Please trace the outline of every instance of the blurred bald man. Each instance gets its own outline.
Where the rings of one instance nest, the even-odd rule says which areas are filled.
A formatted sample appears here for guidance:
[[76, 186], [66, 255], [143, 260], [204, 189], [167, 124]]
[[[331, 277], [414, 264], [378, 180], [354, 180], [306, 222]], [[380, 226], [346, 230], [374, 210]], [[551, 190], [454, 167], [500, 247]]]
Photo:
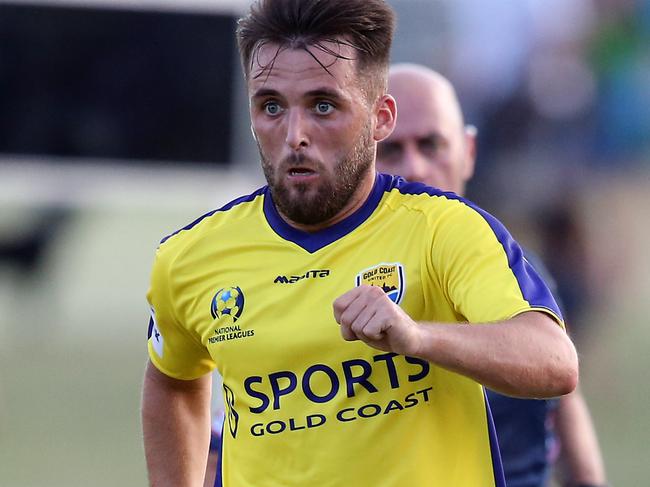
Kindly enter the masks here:
[[[438, 73], [423, 66], [411, 64], [400, 64], [391, 67], [388, 92], [397, 100], [397, 124], [393, 133], [378, 146], [377, 169], [382, 172], [400, 175], [411, 181], [418, 181], [437, 188], [463, 195], [467, 181], [473, 176], [476, 156], [476, 129], [466, 124], [454, 89], [450, 82]], [[513, 398], [487, 391], [496, 427], [508, 487], [540, 487], [548, 485], [556, 434], [561, 446], [559, 459], [564, 485], [574, 487], [594, 487], [606, 485], [604, 468], [597, 438], [585, 401], [578, 391], [556, 400], [530, 400]], [[527, 258], [550, 285], [554, 282], [537, 258], [528, 254]]]
[[476, 151], [475, 129], [464, 125], [463, 116], [454, 89], [449, 81], [436, 72], [419, 65], [402, 64], [391, 67], [389, 82], [389, 92], [397, 99], [399, 120], [393, 133], [378, 146], [378, 170], [403, 176], [406, 180], [417, 181], [462, 195], [467, 181], [473, 176]]

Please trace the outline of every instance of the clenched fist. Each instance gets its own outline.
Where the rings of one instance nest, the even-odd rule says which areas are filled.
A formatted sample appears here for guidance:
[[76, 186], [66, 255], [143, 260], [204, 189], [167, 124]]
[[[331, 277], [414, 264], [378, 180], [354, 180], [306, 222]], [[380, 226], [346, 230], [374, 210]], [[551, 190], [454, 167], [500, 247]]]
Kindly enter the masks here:
[[421, 327], [415, 322], [378, 287], [374, 286], [359, 286], [347, 292], [336, 299], [333, 304], [334, 317], [341, 327], [341, 335], [346, 341], [360, 340], [377, 349], [405, 355], [418, 356]]

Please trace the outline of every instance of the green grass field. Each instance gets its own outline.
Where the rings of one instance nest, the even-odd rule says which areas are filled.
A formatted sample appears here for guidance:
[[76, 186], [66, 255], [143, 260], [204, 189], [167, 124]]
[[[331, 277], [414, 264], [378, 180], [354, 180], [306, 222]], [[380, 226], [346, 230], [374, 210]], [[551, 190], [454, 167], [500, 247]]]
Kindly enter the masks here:
[[139, 419], [139, 388], [144, 359], [144, 348], [134, 343], [115, 347], [98, 344], [85, 348], [48, 347], [46, 343], [35, 340], [18, 345], [10, 351], [4, 350], [0, 358], [2, 410], [0, 418], [0, 485], [8, 487], [83, 486], [137, 486], [146, 485]]

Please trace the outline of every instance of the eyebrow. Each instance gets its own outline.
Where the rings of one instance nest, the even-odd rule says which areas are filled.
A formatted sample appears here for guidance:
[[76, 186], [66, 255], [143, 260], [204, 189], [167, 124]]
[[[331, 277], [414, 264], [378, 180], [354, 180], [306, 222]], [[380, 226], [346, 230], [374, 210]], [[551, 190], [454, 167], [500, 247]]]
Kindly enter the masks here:
[[418, 140], [435, 139], [445, 139], [444, 135], [441, 132], [437, 131], [432, 131], [427, 133], [420, 136], [416, 137]]
[[[343, 98], [339, 92], [335, 90], [327, 88], [319, 88], [306, 92], [304, 96], [308, 98], [329, 98], [339, 100], [343, 100]], [[251, 98], [256, 99], [256, 98], [273, 97], [281, 97], [282, 95], [276, 89], [266, 88], [263, 87], [254, 92]]]
[[311, 90], [306, 93], [306, 97], [316, 98], [323, 97], [325, 98], [342, 99], [341, 94], [337, 91], [332, 89], [326, 88], [318, 88], [320, 89]]
[[271, 96], [279, 96], [279, 92], [277, 90], [266, 88], [259, 88], [252, 96], [252, 98], [259, 98]]
[[414, 139], [418, 142], [425, 140], [438, 139], [445, 140], [445, 137], [439, 132], [434, 130], [420, 135], [416, 135], [396, 136], [395, 138], [391, 137], [381, 143], [387, 142], [385, 143], [392, 142], [399, 143], [403, 143], [405, 139]]

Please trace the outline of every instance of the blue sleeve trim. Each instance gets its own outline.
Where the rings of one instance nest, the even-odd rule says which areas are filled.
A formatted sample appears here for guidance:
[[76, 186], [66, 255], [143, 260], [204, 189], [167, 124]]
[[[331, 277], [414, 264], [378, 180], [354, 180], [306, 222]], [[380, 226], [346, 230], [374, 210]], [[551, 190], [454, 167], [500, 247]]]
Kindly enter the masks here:
[[557, 283], [544, 263], [538, 255], [523, 246], [522, 250], [524, 257], [528, 262], [536, 271], [548, 287], [556, 302], [560, 311], [564, 315], [565, 306], [564, 306], [559, 292]]
[[520, 246], [512, 237], [502, 224], [498, 220], [488, 213], [476, 207], [474, 207], [486, 220], [494, 232], [505, 251], [508, 259], [508, 263], [516, 278], [523, 296], [532, 306], [545, 308], [550, 310], [560, 318], [563, 318], [560, 309], [549, 288], [534, 268], [525, 257]]

